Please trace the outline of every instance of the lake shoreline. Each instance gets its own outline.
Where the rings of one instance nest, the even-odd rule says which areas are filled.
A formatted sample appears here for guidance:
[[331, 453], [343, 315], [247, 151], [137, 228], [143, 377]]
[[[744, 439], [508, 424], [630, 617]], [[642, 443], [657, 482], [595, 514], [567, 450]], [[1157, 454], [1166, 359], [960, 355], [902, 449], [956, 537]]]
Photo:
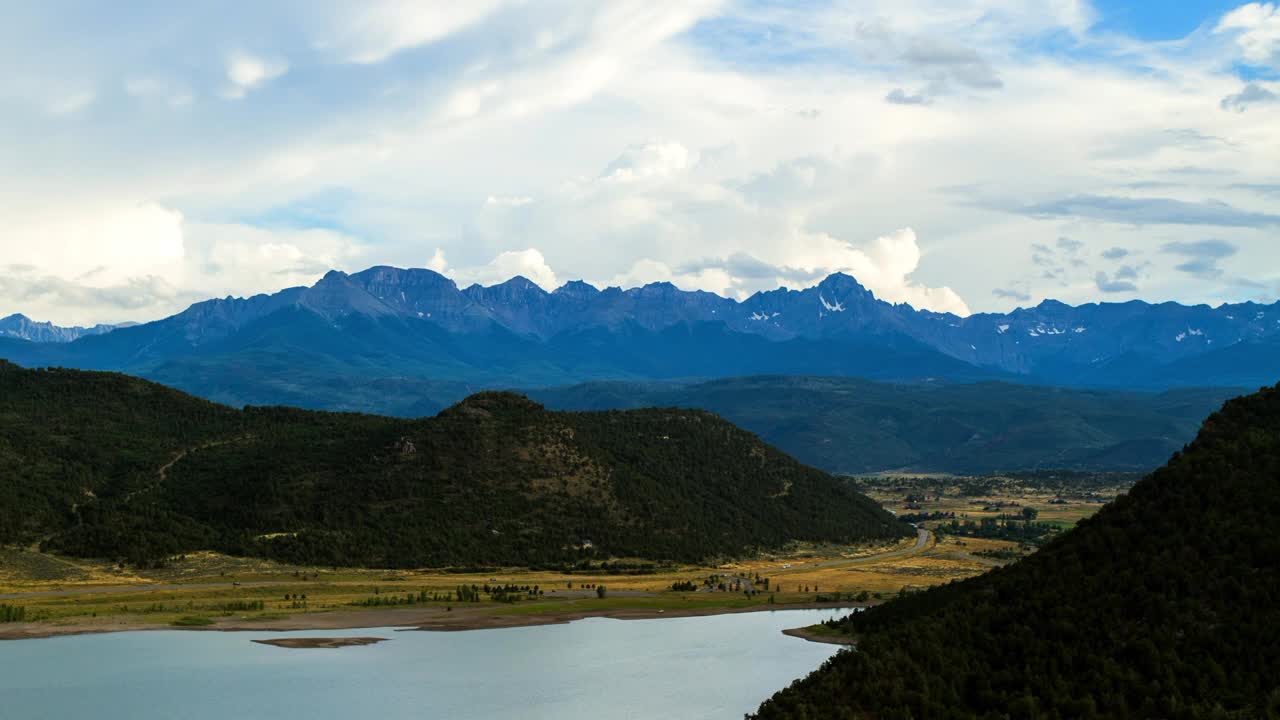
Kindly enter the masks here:
[[[645, 609], [562, 610], [536, 614], [501, 613], [490, 607], [459, 607], [451, 611], [439, 607], [335, 611], [297, 614], [269, 620], [230, 617], [213, 619], [213, 625], [186, 627], [155, 623], [125, 623], [114, 617], [56, 625], [41, 623], [15, 623], [0, 627], [0, 641], [123, 632], [168, 630], [198, 632], [286, 632], [394, 627], [409, 631], [446, 632], [543, 626], [568, 623], [590, 618], [630, 620], [699, 617], [746, 613], [825, 609], [850, 609], [866, 607], [868, 603], [841, 602], [837, 603], [795, 603], [741, 607], [674, 609], [664, 611]], [[785, 632], [790, 636], [821, 642], [830, 642], [799, 634], [804, 628]]]
[[851, 647], [855, 644], [852, 638], [841, 636], [832, 635], [827, 633], [816, 631], [811, 626], [782, 630], [784, 635], [801, 639], [811, 642], [838, 645], [847, 647]]

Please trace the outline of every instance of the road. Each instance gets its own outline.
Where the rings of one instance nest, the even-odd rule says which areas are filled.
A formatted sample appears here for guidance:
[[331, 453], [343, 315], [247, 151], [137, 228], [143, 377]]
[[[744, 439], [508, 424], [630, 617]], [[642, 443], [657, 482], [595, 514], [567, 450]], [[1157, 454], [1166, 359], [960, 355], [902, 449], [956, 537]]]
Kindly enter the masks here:
[[832, 560], [811, 564], [793, 565], [791, 571], [802, 571], [817, 568], [839, 567], [871, 563], [909, 555], [918, 552], [926, 547], [930, 539], [931, 534], [929, 530], [922, 528], [918, 528], [918, 536], [915, 544], [911, 547], [857, 558]]

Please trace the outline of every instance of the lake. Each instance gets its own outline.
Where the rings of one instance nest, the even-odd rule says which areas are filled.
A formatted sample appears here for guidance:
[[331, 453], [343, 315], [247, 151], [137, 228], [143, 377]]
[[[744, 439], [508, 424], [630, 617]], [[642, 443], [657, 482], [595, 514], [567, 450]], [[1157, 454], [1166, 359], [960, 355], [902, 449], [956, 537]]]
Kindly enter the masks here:
[[[662, 718], [739, 720], [777, 690], [812, 671], [839, 649], [782, 635], [780, 631], [847, 614], [847, 610], [807, 610], [648, 620], [588, 619], [564, 625], [455, 632], [398, 631], [393, 628], [285, 633], [168, 631], [130, 632], [0, 642], [0, 719], [25, 720], [97, 718], [147, 720], [434, 718], [457, 720], [505, 718], [554, 718], [558, 720], [598, 720]], [[286, 649], [249, 642], [254, 639], [289, 637], [365, 637], [390, 638], [376, 645], [335, 649]]]

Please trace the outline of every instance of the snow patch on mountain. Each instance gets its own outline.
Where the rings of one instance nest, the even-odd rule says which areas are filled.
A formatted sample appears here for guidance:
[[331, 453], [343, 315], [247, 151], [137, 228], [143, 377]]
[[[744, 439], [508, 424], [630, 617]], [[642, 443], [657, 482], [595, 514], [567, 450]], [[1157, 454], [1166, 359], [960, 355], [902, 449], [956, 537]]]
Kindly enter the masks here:
[[829, 312], [844, 312], [845, 308], [841, 302], [837, 301], [833, 303], [827, 301], [823, 295], [819, 293], [819, 298], [824, 308]]

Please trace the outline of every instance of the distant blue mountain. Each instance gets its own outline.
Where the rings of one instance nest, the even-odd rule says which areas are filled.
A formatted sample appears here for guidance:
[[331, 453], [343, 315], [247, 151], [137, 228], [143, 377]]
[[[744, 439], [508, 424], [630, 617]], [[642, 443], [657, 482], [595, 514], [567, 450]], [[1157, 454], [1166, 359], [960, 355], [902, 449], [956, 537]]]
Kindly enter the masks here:
[[0, 319], [0, 337], [37, 342], [52, 342], [57, 343], [70, 342], [85, 336], [102, 334], [127, 325], [117, 325], [101, 324], [86, 328], [78, 326], [62, 327], [49, 322], [36, 322], [21, 314], [14, 314]]
[[0, 338], [0, 355], [24, 365], [55, 365], [131, 372], [230, 403], [281, 403], [404, 414], [426, 411], [477, 388], [550, 386], [602, 379], [690, 379], [764, 374], [854, 376], [886, 380], [1012, 380], [1054, 385], [1160, 389], [1184, 386], [1259, 386], [1280, 380], [1280, 305], [1239, 304], [1216, 307], [1135, 302], [1070, 306], [1054, 301], [1004, 314], [950, 315], [882, 302], [850, 276], [836, 273], [810, 289], [762, 292], [740, 301], [659, 283], [627, 290], [571, 282], [550, 293], [521, 276], [495, 286], [458, 288], [452, 280], [430, 270], [376, 267], [351, 275], [332, 271], [311, 287], [290, 288], [271, 295], [207, 300], [163, 320], [73, 339], [35, 335]]

